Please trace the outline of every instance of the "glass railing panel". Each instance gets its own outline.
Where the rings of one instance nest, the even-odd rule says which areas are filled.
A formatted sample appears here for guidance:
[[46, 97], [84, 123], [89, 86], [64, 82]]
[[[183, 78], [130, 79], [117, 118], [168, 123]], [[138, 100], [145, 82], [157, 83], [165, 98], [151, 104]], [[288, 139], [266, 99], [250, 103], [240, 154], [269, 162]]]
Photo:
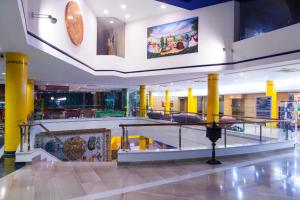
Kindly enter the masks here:
[[[185, 149], [204, 149], [211, 148], [211, 141], [206, 136], [206, 128], [207, 124], [198, 123], [192, 124], [181, 121], [181, 123], [175, 122], [172, 124], [168, 123], [164, 125], [141, 124], [137, 126], [132, 126], [132, 124], [124, 125], [125, 135], [140, 137], [141, 136], [165, 144], [167, 144], [161, 147], [156, 147], [156, 149], [171, 149], [171, 148], [184, 150]], [[266, 144], [272, 142], [285, 141], [292, 136], [287, 137], [285, 130], [278, 126], [278, 121], [269, 122], [265, 120], [248, 121], [244, 120], [235, 120], [230, 122], [220, 122], [219, 125], [222, 129], [222, 136], [216, 143], [216, 148], [227, 148], [241, 146]], [[138, 142], [136, 141], [131, 144], [132, 150], [147, 150], [151, 147], [138, 147]], [[149, 142], [145, 143], [149, 145]]]
[[159, 126], [155, 126], [151, 127], [129, 127], [125, 129], [127, 135], [128, 133], [128, 143], [129, 149], [134, 150], [153, 150], [170, 149], [174, 149], [178, 148], [179, 142], [178, 131], [178, 127], [165, 126], [157, 127]]

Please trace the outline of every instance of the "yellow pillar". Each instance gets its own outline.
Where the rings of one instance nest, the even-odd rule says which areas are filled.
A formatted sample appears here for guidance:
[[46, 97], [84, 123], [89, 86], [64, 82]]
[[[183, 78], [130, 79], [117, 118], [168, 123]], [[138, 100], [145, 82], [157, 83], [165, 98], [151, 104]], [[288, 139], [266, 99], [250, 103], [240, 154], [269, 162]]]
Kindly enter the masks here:
[[153, 98], [152, 91], [149, 91], [149, 107], [153, 110], [154, 110], [153, 105]]
[[139, 139], [139, 149], [142, 150], [146, 150], [147, 148], [147, 142], [145, 137], [144, 136], [140, 136]]
[[165, 114], [170, 114], [170, 97], [168, 89], [166, 89], [165, 94]]
[[141, 85], [140, 88], [140, 107], [139, 116], [142, 117], [146, 117], [147, 112], [146, 111], [146, 87], [145, 85]]
[[[277, 105], [277, 91], [272, 80], [268, 80], [267, 82], [266, 89], [266, 96], [268, 96], [272, 98], [271, 103], [271, 118], [277, 119], [278, 118]], [[276, 127], [276, 123], [272, 123], [272, 127]]]
[[193, 112], [193, 99], [192, 88], [188, 88], [188, 112]]
[[219, 92], [218, 85], [219, 75], [217, 74], [209, 74], [208, 77], [208, 87], [207, 106], [207, 122], [211, 123], [212, 122], [214, 121], [217, 122], [219, 121], [219, 117], [217, 116], [219, 113]]
[[26, 87], [27, 83], [28, 71], [28, 58], [26, 55], [19, 53], [14, 53], [10, 52], [5, 54], [6, 71], [5, 92], [5, 125], [4, 150], [6, 154], [11, 154], [15, 152], [17, 148], [20, 143], [20, 131], [18, 125], [22, 122], [27, 122]]
[[199, 97], [195, 96], [193, 98], [193, 112], [196, 113], [198, 112], [198, 98]]
[[29, 116], [33, 114], [34, 112], [34, 80], [30, 79], [27, 82], [27, 116]]

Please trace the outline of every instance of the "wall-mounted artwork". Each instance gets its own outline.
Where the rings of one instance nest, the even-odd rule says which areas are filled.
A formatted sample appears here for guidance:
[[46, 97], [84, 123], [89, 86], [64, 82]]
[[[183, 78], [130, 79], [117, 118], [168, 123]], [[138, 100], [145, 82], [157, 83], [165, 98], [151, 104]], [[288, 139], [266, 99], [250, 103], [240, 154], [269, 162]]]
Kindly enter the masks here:
[[147, 59], [176, 55], [185, 54], [198, 52], [198, 16], [193, 18], [187, 19], [162, 25], [147, 28]]
[[110, 17], [98, 17], [97, 20], [97, 55], [113, 55], [123, 57], [125, 56], [125, 23], [122, 21], [116, 18]]
[[73, 44], [77, 46], [81, 44], [83, 40], [84, 31], [83, 20], [78, 3], [74, 1], [69, 1], [66, 6], [65, 11], [65, 22], [68, 34]]

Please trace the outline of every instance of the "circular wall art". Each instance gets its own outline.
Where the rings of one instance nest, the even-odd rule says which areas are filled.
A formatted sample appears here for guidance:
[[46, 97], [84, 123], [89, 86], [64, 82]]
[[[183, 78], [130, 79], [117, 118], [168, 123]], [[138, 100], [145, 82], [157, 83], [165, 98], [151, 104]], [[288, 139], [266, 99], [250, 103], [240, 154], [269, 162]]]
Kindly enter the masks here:
[[74, 45], [80, 45], [83, 39], [84, 29], [83, 20], [78, 3], [74, 1], [71, 1], [67, 3], [65, 10], [65, 21], [67, 30], [69, 37]]

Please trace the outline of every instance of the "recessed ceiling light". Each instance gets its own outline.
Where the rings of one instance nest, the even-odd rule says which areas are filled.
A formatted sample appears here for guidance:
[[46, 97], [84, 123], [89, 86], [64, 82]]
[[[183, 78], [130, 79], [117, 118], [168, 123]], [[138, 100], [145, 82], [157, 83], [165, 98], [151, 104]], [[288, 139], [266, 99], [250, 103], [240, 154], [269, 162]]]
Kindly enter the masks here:
[[128, 7], [124, 4], [122, 4], [121, 7], [122, 10], [124, 10]]
[[111, 24], [113, 24], [115, 22], [112, 20], [108, 22]]
[[131, 15], [127, 14], [125, 16], [126, 19], [130, 18], [130, 16]]
[[160, 7], [161, 9], [165, 9], [166, 7], [165, 3], [164, 5], [163, 3]]
[[110, 12], [108, 10], [104, 10], [103, 12], [104, 14], [108, 14]]
[[4, 72], [2, 72], [2, 75], [6, 75], [6, 73]]
[[243, 76], [244, 74], [243, 73], [239, 73], [239, 76]]

